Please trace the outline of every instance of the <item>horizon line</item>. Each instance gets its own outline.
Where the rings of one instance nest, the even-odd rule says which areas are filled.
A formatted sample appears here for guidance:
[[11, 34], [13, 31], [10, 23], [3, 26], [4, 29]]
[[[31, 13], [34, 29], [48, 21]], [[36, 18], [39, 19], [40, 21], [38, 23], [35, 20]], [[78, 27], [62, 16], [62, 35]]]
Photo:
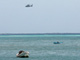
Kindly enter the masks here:
[[0, 35], [55, 35], [59, 34], [60, 35], [73, 34], [75, 35], [78, 34], [80, 35], [80, 33], [0, 33]]

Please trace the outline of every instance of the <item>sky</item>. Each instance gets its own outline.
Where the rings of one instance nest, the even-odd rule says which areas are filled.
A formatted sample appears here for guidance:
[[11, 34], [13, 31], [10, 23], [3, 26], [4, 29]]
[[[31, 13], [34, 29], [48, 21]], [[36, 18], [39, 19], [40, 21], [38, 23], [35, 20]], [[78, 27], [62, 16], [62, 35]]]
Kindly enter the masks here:
[[[0, 33], [80, 33], [80, 0], [0, 0]], [[28, 4], [33, 4], [33, 7], [24, 7]]]

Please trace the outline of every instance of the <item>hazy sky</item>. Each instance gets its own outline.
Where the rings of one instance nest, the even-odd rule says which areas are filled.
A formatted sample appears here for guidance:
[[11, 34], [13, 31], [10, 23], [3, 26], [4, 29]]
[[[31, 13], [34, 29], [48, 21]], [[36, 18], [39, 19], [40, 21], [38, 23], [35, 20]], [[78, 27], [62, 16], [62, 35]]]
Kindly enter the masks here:
[[[80, 0], [0, 0], [0, 33], [71, 33], [69, 32], [74, 33], [80, 33]], [[24, 7], [28, 4], [33, 4], [33, 7], [28, 7], [30, 8]]]

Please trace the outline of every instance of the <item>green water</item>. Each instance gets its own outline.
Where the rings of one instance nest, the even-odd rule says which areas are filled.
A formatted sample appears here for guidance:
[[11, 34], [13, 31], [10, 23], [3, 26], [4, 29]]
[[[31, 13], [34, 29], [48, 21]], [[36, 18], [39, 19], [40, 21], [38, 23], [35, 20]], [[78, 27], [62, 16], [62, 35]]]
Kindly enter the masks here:
[[[80, 49], [80, 35], [0, 35], [0, 60], [27, 60], [25, 59], [30, 60], [79, 60], [80, 58], [80, 51], [79, 53]], [[16, 54], [19, 50], [29, 51], [30, 52], [29, 57], [30, 58], [18, 58], [17, 59]], [[52, 43], [57, 41], [62, 42], [64, 43], [58, 44], [54, 44]]]

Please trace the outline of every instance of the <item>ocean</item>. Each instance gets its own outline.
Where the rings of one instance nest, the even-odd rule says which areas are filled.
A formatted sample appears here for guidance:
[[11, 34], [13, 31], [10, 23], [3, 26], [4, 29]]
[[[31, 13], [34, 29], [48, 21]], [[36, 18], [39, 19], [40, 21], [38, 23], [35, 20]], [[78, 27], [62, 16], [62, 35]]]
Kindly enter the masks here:
[[[0, 60], [80, 60], [80, 35], [36, 35], [32, 34], [34, 35], [0, 35]], [[16, 55], [20, 50], [29, 51], [29, 58], [17, 58]], [[57, 41], [62, 43], [59, 44], [54, 44], [54, 42], [58, 42]]]

